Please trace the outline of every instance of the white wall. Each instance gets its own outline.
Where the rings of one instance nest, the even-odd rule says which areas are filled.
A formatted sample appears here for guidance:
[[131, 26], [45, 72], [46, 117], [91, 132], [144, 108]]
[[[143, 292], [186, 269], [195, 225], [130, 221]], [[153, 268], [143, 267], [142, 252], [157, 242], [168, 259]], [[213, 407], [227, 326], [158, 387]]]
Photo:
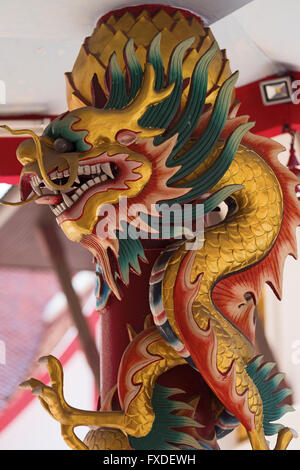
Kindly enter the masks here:
[[[70, 449], [63, 440], [60, 434], [60, 425], [53, 419], [49, 415], [41, 406], [39, 400], [35, 397], [31, 403], [24, 409], [14, 421], [1, 432], [0, 437], [0, 450], [51, 450]], [[71, 358], [64, 369], [65, 377], [65, 398], [72, 406], [87, 410], [95, 410], [94, 396], [93, 392], [94, 388], [93, 378], [82, 352], [78, 351]], [[76, 432], [78, 436], [83, 437], [87, 432], [89, 428], [78, 428]]]

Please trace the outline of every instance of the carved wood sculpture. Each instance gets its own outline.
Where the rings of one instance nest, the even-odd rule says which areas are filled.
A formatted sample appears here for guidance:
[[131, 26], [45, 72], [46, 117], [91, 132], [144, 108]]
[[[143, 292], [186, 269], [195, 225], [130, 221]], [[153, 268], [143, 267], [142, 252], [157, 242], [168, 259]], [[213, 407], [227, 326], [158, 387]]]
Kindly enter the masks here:
[[[295, 229], [300, 223], [300, 207], [295, 195], [296, 177], [276, 160], [283, 147], [270, 140], [249, 133], [254, 124], [245, 116], [236, 116], [238, 107], [234, 100], [234, 89], [238, 74], [231, 73], [225, 52], [220, 50], [210, 30], [204, 27], [200, 18], [190, 12], [163, 6], [144, 5], [111, 12], [99, 20], [92, 36], [86, 39], [71, 73], [66, 74], [68, 111], [51, 122], [40, 139], [29, 130], [9, 132], [32, 135], [17, 149], [17, 156], [23, 167], [20, 182], [22, 204], [32, 202], [49, 205], [59, 225], [69, 239], [86, 247], [97, 260], [97, 301], [105, 322], [117, 303], [123, 310], [114, 329], [124, 329], [129, 313], [128, 304], [135, 278], [130, 272], [139, 275], [147, 293], [138, 306], [145, 329], [137, 334], [128, 326], [130, 340], [119, 365], [117, 384], [107, 384], [100, 411], [79, 410], [67, 405], [63, 395], [63, 370], [58, 360], [51, 356], [40, 359], [48, 368], [52, 383], [50, 387], [32, 378], [21, 385], [31, 389], [51, 416], [60, 422], [63, 438], [74, 449], [102, 448], [113, 449], [217, 449], [219, 439], [241, 423], [245, 426], [253, 449], [267, 449], [266, 435], [278, 433], [276, 449], [285, 449], [294, 433], [274, 422], [291, 408], [281, 403], [290, 392], [287, 388], [278, 390], [283, 374], [272, 375], [272, 366], [256, 354], [254, 309], [264, 284], [269, 283], [280, 298], [283, 265], [287, 255], [296, 253]], [[201, 203], [205, 216], [225, 202], [228, 209], [222, 221], [213, 225], [206, 223], [203, 242], [198, 232], [192, 247], [175, 214], [170, 224], [169, 237], [164, 234], [160, 207], [181, 209], [189, 203], [192, 224], [198, 222], [197, 208]], [[91, 430], [84, 443], [75, 435], [74, 428], [79, 425], [98, 426], [98, 430]], [[153, 322], [147, 315], [150, 306]]]

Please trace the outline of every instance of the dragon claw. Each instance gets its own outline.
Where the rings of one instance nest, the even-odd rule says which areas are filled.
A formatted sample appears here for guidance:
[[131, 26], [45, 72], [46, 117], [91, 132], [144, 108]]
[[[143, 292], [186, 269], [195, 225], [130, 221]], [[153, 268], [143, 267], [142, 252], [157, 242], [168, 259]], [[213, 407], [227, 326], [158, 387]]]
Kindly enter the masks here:
[[32, 394], [36, 396], [38, 396], [42, 395], [43, 392], [43, 388], [40, 386], [38, 386], [32, 389]]
[[32, 378], [19, 384], [19, 388], [34, 391], [32, 390], [40, 386], [41, 388], [44, 384], [43, 383], [36, 379]]
[[292, 439], [298, 437], [297, 433], [292, 429], [287, 427], [285, 427], [279, 431], [275, 448], [274, 450], [286, 450]]
[[30, 383], [29, 381], [25, 381], [19, 384], [19, 388], [24, 389], [31, 389]]
[[49, 356], [43, 356], [38, 359], [38, 363], [42, 365], [47, 365], [49, 361]]
[[69, 425], [71, 408], [66, 402], [63, 395], [63, 371], [60, 362], [53, 356], [43, 356], [37, 361], [41, 364], [46, 365], [50, 378], [50, 384], [49, 386], [34, 378], [28, 380], [21, 383], [19, 387], [23, 389], [31, 390], [32, 394], [39, 398], [44, 408], [48, 411], [51, 416], [63, 425]]

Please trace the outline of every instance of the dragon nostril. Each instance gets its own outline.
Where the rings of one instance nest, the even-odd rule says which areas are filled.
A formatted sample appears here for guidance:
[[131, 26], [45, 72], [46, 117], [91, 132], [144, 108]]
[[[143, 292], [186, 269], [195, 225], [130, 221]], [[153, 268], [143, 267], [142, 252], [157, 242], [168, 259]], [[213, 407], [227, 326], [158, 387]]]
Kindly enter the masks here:
[[75, 146], [74, 143], [71, 142], [66, 139], [59, 137], [54, 142], [54, 147], [56, 151], [60, 153], [64, 153], [71, 152], [75, 150]]

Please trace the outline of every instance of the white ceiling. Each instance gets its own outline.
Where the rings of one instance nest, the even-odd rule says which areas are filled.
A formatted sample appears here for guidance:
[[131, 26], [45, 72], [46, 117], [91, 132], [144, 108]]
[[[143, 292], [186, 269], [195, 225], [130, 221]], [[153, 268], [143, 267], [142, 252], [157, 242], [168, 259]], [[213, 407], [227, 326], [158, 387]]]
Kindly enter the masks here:
[[226, 48], [233, 70], [239, 69], [240, 73], [238, 85], [243, 85], [275, 73], [283, 73], [287, 70], [300, 70], [300, 37], [299, 30], [300, 4], [299, 0], [255, 0], [212, 25], [211, 28], [221, 47]]
[[[98, 18], [108, 10], [130, 4], [143, 3], [136, 0], [25, 0], [1, 1], [0, 30], [0, 79], [6, 83], [6, 105], [0, 105], [0, 114], [14, 108], [24, 113], [32, 111], [56, 114], [66, 110], [64, 72], [71, 70], [83, 39], [91, 33]], [[153, 0], [152, 3], [165, 3], [190, 9], [202, 15], [210, 25], [221, 48], [226, 48], [233, 70], [240, 69], [240, 76], [238, 86], [277, 72], [283, 72], [286, 68], [300, 70], [300, 37], [298, 31], [298, 24], [300, 16], [300, 0], [212, 0]]]

